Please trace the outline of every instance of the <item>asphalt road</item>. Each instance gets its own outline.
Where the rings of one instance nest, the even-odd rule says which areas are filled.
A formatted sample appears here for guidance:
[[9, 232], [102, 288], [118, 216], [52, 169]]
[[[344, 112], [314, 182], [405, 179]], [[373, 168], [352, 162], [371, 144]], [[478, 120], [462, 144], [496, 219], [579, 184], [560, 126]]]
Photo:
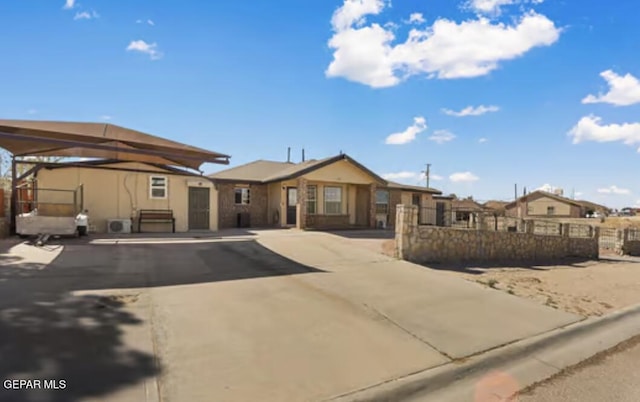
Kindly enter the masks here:
[[633, 402], [640, 401], [640, 337], [636, 337], [619, 345], [611, 350], [601, 353], [586, 361], [524, 392], [512, 401], [521, 402]]

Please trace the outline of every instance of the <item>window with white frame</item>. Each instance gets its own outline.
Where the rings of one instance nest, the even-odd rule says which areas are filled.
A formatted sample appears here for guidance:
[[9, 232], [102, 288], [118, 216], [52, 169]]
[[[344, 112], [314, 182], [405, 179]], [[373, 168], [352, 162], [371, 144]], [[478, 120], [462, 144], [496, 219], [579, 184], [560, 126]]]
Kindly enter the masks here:
[[342, 214], [342, 187], [324, 187], [324, 214]]
[[379, 214], [388, 214], [389, 212], [389, 192], [385, 190], [376, 190], [376, 213]]
[[312, 215], [317, 213], [317, 186], [313, 185], [312, 187], [311, 185], [307, 187], [307, 213]]
[[250, 203], [250, 188], [246, 187], [236, 187], [235, 190], [235, 204], [242, 205], [249, 205]]
[[149, 197], [152, 199], [166, 199], [168, 195], [168, 181], [166, 176], [150, 176]]

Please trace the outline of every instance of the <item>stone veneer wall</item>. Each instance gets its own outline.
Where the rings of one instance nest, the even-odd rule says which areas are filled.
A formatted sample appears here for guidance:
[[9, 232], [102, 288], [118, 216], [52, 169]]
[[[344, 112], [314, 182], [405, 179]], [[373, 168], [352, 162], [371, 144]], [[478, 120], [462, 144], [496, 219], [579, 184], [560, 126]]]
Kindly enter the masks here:
[[622, 248], [622, 253], [626, 255], [635, 256], [640, 256], [640, 241], [634, 240], [626, 240]]
[[237, 213], [250, 213], [250, 223], [252, 227], [262, 227], [269, 226], [268, 213], [268, 186], [261, 184], [253, 184], [249, 185], [250, 191], [250, 205], [235, 205], [235, 190], [236, 184], [232, 183], [217, 183], [218, 193], [219, 229], [237, 227]]
[[402, 203], [402, 190], [389, 190], [389, 220], [388, 225], [390, 229], [394, 229], [396, 222], [396, 217], [397, 213], [396, 210], [396, 206]]
[[0, 192], [4, 200], [3, 204], [4, 206], [3, 211], [0, 211], [0, 238], [7, 237], [9, 236], [10, 228], [10, 220], [11, 210], [10, 206], [11, 200], [11, 191], [12, 190], [0, 187], [3, 191]]
[[598, 228], [593, 228], [589, 237], [569, 237], [568, 225], [563, 226], [563, 234], [559, 236], [532, 234], [533, 225], [529, 225], [526, 233], [502, 232], [479, 230], [457, 229], [444, 227], [422, 226], [417, 224], [418, 207], [398, 204], [396, 220], [396, 257], [415, 262], [457, 263], [464, 262], [535, 262], [550, 261], [570, 257], [577, 257], [593, 259], [599, 257]]

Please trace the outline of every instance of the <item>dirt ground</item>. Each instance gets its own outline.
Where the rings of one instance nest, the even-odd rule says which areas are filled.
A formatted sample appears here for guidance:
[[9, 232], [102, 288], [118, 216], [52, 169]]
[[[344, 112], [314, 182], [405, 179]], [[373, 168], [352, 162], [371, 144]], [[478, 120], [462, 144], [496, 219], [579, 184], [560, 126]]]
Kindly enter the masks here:
[[640, 258], [624, 257], [612, 257], [598, 261], [577, 262], [566, 265], [519, 267], [472, 267], [445, 269], [451, 274], [518, 296], [535, 300], [551, 307], [584, 316], [598, 316], [640, 302]]

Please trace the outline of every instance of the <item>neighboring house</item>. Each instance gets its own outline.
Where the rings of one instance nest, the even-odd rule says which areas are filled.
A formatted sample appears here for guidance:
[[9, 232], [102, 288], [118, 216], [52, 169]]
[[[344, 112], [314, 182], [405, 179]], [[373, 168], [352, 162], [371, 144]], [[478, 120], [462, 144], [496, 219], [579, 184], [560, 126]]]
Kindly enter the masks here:
[[595, 213], [602, 217], [607, 216], [611, 214], [611, 209], [603, 205], [584, 200], [577, 201], [582, 205], [584, 209], [583, 213], [583, 217], [592, 215]]
[[472, 199], [468, 198], [466, 199], [454, 199], [451, 201], [452, 207], [452, 220], [453, 226], [475, 227], [476, 223], [477, 223], [479, 214], [485, 211], [484, 207]]
[[488, 201], [483, 204], [483, 208], [494, 215], [499, 216], [503, 216], [505, 213], [505, 208], [509, 203], [510, 202], [500, 201], [499, 201], [492, 200]]
[[212, 174], [208, 177], [214, 182], [218, 193], [219, 228], [242, 227], [293, 227], [315, 229], [359, 228], [390, 227], [395, 224], [396, 204], [413, 204], [422, 206], [437, 205], [434, 197], [442, 193], [438, 190], [415, 186], [409, 186], [387, 181], [345, 154], [318, 160], [309, 160], [297, 163], [259, 160]]
[[505, 206], [506, 216], [518, 218], [541, 217], [581, 218], [585, 216], [586, 208], [583, 203], [555, 194], [539, 190], [521, 197]]
[[[160, 164], [99, 160], [73, 163], [69, 165], [61, 164], [56, 166], [42, 167], [35, 171], [34, 175], [38, 190], [37, 206], [40, 214], [56, 215], [55, 209], [74, 201], [67, 198], [72, 196], [70, 192], [56, 191], [62, 189], [73, 190], [82, 185], [82, 205], [89, 211], [90, 231], [100, 233], [108, 232], [107, 224], [110, 219], [131, 219], [134, 231], [138, 231], [137, 217], [140, 210], [148, 209], [171, 210], [175, 219], [175, 232], [185, 232], [189, 230], [217, 230], [218, 226], [217, 217], [217, 194], [213, 189], [213, 184], [208, 178], [179, 169]], [[166, 222], [142, 223], [144, 232], [171, 232], [173, 224]], [[57, 189], [49, 192], [45, 189]]]

